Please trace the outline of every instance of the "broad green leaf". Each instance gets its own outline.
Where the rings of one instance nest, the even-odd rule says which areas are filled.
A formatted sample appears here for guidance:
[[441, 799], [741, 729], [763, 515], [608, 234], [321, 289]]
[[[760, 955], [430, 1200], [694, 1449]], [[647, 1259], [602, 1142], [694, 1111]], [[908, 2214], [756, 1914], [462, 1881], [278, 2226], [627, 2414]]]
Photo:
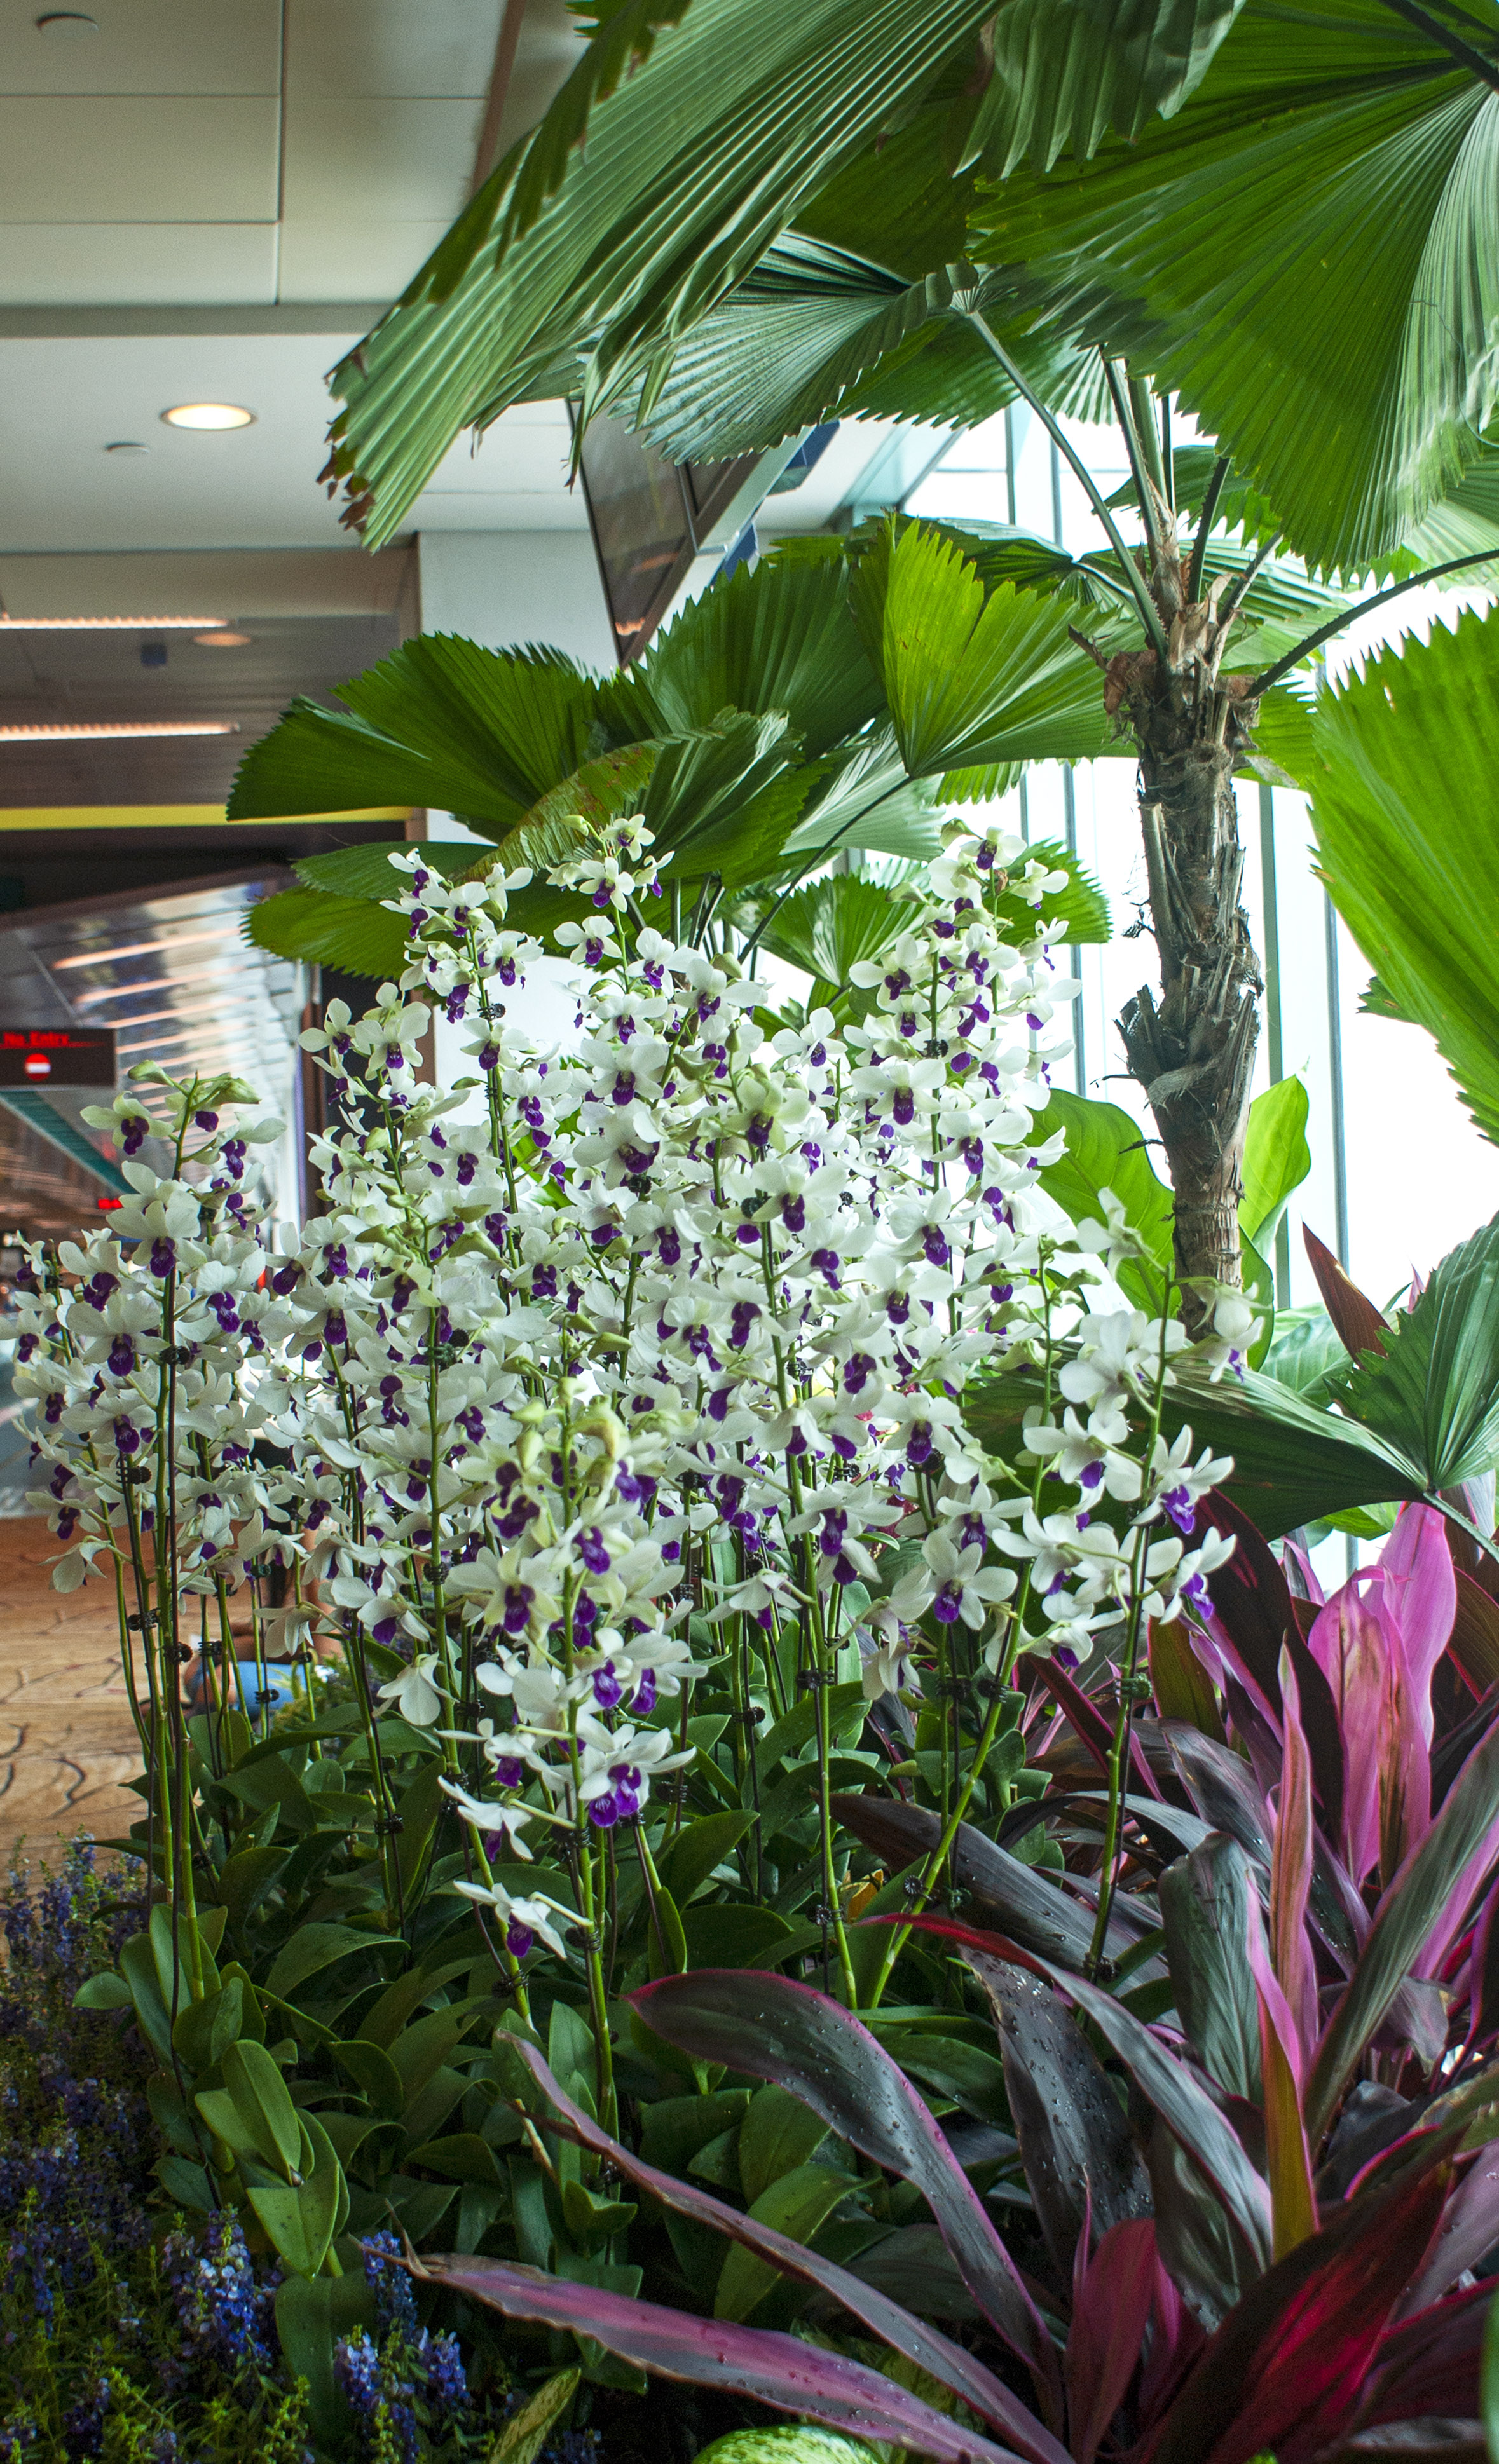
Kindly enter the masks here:
[[738, 2130], [738, 2158], [740, 2178], [748, 2200], [755, 2202], [783, 2176], [806, 2167], [828, 2136], [829, 2123], [783, 2087], [768, 2085], [757, 2090]]
[[347, 1925], [328, 1923], [303, 1924], [298, 1926], [274, 1962], [266, 1981], [269, 1991], [282, 1997], [292, 1995], [309, 1978], [354, 1953], [368, 1954], [386, 1946], [401, 1944], [401, 1937], [370, 1933]]
[[644, 657], [601, 690], [602, 714], [614, 735], [630, 740], [689, 736], [711, 727], [727, 709], [761, 715], [781, 712], [808, 756], [816, 759], [862, 728], [882, 711], [881, 690], [862, 648], [849, 605], [846, 569], [839, 560], [796, 564], [767, 560], [752, 570], [745, 564], [703, 593], [657, 635]]
[[460, 428], [478, 417], [486, 424], [589, 341], [589, 402], [626, 385], [755, 264], [816, 189], [855, 148], [917, 100], [948, 55], [973, 45], [991, 0], [871, 0], [856, 11], [835, 0], [698, 0], [641, 69], [619, 82], [621, 29], [609, 17], [538, 128], [501, 165], [401, 302], [334, 374], [345, 407], [335, 424], [335, 463], [375, 545], [389, 537]]
[[[838, 246], [808, 232], [787, 231], [739, 284], [678, 341], [664, 382], [639, 415], [645, 433], [672, 457], [712, 458], [768, 448], [821, 420], [898, 413], [933, 424], [976, 425], [1017, 400], [1016, 388], [963, 312], [980, 308], [1028, 382], [1049, 400], [1080, 411], [1091, 407], [1097, 361], [1053, 331], [1039, 330], [1017, 299], [1019, 286], [1006, 276], [986, 276], [949, 261], [963, 253], [962, 209], [969, 200], [969, 184], [951, 180], [940, 162], [934, 174], [956, 207], [950, 231], [902, 234], [923, 270], [913, 282], [893, 270], [887, 241], [868, 217], [867, 203], [843, 216], [855, 237]], [[881, 143], [876, 167], [890, 188], [891, 154], [903, 138]]]
[[928, 775], [992, 761], [1089, 759], [1102, 750], [1109, 733], [1095, 673], [1070, 640], [1066, 607], [1004, 583], [986, 594], [978, 571], [948, 541], [914, 522], [896, 536], [890, 532], [861, 559], [853, 586], [854, 606], [866, 645], [880, 675], [902, 758], [912, 775]]
[[[1423, 1485], [1395, 1449], [1355, 1421], [1307, 1401], [1275, 1379], [1248, 1368], [1242, 1376], [1214, 1383], [1179, 1373], [1163, 1399], [1162, 1431], [1169, 1438], [1190, 1425], [1197, 1448], [1233, 1457], [1234, 1470], [1222, 1486], [1268, 1539], [1352, 1507], [1421, 1497]], [[976, 1381], [965, 1399], [965, 1420], [982, 1445], [993, 1453], [1011, 1456], [1023, 1445], [1023, 1414], [1042, 1400], [1039, 1381], [1020, 1375]]]
[[74, 1996], [73, 2008], [96, 2011], [111, 2010], [130, 2007], [132, 2000], [131, 1989], [123, 1976], [113, 1970], [101, 1972], [85, 1980]]
[[1291, 1192], [1305, 1179], [1311, 1169], [1311, 1155], [1305, 1133], [1309, 1108], [1306, 1088], [1294, 1075], [1268, 1088], [1250, 1105], [1242, 1169], [1243, 1192], [1239, 1212], [1242, 1233], [1264, 1256], [1269, 1253]]
[[1431, 1032], [1480, 1130], [1499, 1142], [1499, 985], [1492, 957], [1499, 934], [1499, 609], [1435, 625], [1425, 645], [1412, 639], [1369, 658], [1362, 671], [1313, 704], [1308, 786], [1323, 877], [1334, 904], [1400, 1013]]
[[723, 1812], [696, 1818], [685, 1826], [659, 1858], [659, 1877], [679, 1906], [683, 1910], [721, 1862], [731, 1858], [739, 1840], [753, 1828], [754, 1816], [750, 1813]]
[[[753, 2220], [800, 2242], [810, 2243], [834, 2208], [857, 2187], [848, 2174], [808, 2162], [781, 2176], [756, 2198], [748, 2211]], [[726, 2254], [715, 2295], [715, 2318], [739, 2321], [750, 2317], [762, 2299], [783, 2279], [776, 2266], [737, 2243]]]
[[1345, 1368], [1348, 1354], [1325, 1308], [1320, 1305], [1277, 1314], [1272, 1339], [1261, 1367], [1267, 1375], [1313, 1403], [1327, 1403], [1332, 1392], [1329, 1373]]
[[405, 917], [386, 911], [375, 900], [340, 897], [299, 887], [258, 901], [250, 913], [246, 937], [256, 947], [309, 963], [325, 964], [377, 982], [398, 979], [408, 960], [408, 935]]
[[1243, 0], [1011, 0], [996, 19], [993, 75], [975, 121], [971, 147], [984, 152], [986, 167], [1002, 176], [1027, 157], [1044, 172], [1065, 152], [1090, 158], [1109, 129], [1133, 142], [1155, 112], [1169, 119], [1201, 83]]
[[1274, 504], [1288, 545], [1316, 569], [1356, 571], [1398, 545], [1460, 481], [1493, 403], [1493, 334], [1499, 303], [1499, 98], [1426, 33], [1399, 22], [1381, 0], [1325, 0], [1289, 23], [1276, 0], [1248, 0], [1200, 86], [1175, 118], [1102, 143], [1091, 162], [1040, 175], [1028, 168], [988, 187], [971, 224], [969, 254], [993, 267], [1025, 267], [1044, 312], [1120, 351], [1179, 395], [1201, 428], [1223, 442], [1238, 472]]
[[1103, 1221], [1102, 1191], [1111, 1190], [1123, 1206], [1132, 1228], [1146, 1245], [1156, 1271], [1149, 1275], [1131, 1261], [1122, 1266], [1117, 1280], [1135, 1301], [1153, 1311], [1158, 1308], [1163, 1278], [1171, 1263], [1173, 1208], [1171, 1190], [1157, 1176], [1147, 1156], [1145, 1133], [1137, 1122], [1117, 1107], [1053, 1089], [1047, 1107], [1032, 1123], [1032, 1145], [1038, 1147], [1062, 1131], [1067, 1140], [1065, 1155], [1039, 1171], [1039, 1182], [1075, 1223], [1088, 1218]]
[[783, 2425], [729, 2432], [700, 2452], [695, 2464], [868, 2464], [870, 2450], [865, 2442], [804, 2424], [796, 2426]]
[[301, 2149], [300, 2123], [278, 2066], [262, 2045], [242, 2041], [231, 2045], [222, 2059], [225, 2087], [243, 2126], [264, 2163], [287, 2175], [298, 2166]]
[[[396, 840], [386, 845], [367, 843], [294, 860], [293, 869], [303, 887], [347, 898], [386, 900], [410, 891], [410, 871], [396, 869], [393, 858], [418, 853], [425, 867], [450, 879], [462, 878], [474, 862], [474, 848], [468, 842], [432, 840], [410, 842]], [[485, 850], [486, 864], [496, 861], [496, 851]]]
[[587, 754], [597, 697], [596, 682], [563, 653], [546, 647], [496, 651], [457, 636], [418, 635], [339, 690], [342, 712], [302, 700], [245, 756], [228, 803], [231, 820], [395, 802], [454, 811], [477, 829], [497, 837], [516, 825], [541, 795], [578, 770]]
[[202, 2073], [215, 2066], [240, 2035], [244, 2016], [244, 1988], [236, 1976], [200, 2002], [188, 2004], [179, 2014], [172, 2032], [173, 2049], [189, 2070]]
[[386, 2049], [364, 2038], [338, 2042], [332, 2049], [338, 2062], [372, 2101], [379, 2112], [387, 2118], [398, 2121], [405, 2107], [406, 2090], [401, 2077]]
[[1499, 1221], [1498, 1218], [1441, 1261], [1410, 1310], [1397, 1314], [1381, 1354], [1368, 1353], [1333, 1381], [1343, 1409], [1405, 1459], [1424, 1490], [1450, 1490], [1492, 1468], [1499, 1456]]

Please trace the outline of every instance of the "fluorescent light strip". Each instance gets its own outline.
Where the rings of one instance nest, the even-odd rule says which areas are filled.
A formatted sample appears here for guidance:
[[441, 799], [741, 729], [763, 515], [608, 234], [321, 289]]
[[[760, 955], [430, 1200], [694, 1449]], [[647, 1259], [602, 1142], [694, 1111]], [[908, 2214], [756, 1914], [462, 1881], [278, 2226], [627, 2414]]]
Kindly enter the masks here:
[[[254, 1033], [254, 1014], [247, 1010], [215, 1010], [195, 1018], [182, 1011], [157, 1013], [155, 1018], [121, 1020], [118, 1033], [135, 1037], [141, 1028], [162, 1022], [162, 1031], [148, 1040], [154, 1045], [189, 1040], [192, 1035], [211, 1032]], [[139, 1042], [129, 1048], [143, 1048]], [[287, 1031], [283, 1028], [279, 1031], [284, 1039]], [[117, 1051], [127, 1047], [117, 1044]]]
[[231, 621], [222, 616], [195, 617], [177, 616], [156, 617], [24, 617], [0, 613], [0, 631], [35, 631], [101, 629], [153, 632], [223, 628]]
[[168, 1022], [183, 1025], [252, 1015], [265, 1005], [254, 993], [233, 1000], [208, 1003], [192, 1008], [172, 1004], [155, 1010], [120, 1016], [115, 1023], [117, 1033], [131, 1032], [143, 1025]]
[[73, 998], [76, 1008], [91, 1007], [107, 1001], [154, 996], [164, 991], [221, 981], [223, 969], [208, 969], [185, 975], [165, 976], [140, 983], [129, 983], [86, 989]]
[[216, 737], [240, 732], [238, 722], [166, 721], [161, 722], [82, 723], [0, 726], [0, 742], [29, 742]]
[[242, 938], [238, 924], [194, 933], [179, 933], [169, 928], [165, 936], [158, 939], [83, 952], [49, 961], [51, 971], [56, 972], [129, 958], [169, 949], [173, 951], [195, 944]]

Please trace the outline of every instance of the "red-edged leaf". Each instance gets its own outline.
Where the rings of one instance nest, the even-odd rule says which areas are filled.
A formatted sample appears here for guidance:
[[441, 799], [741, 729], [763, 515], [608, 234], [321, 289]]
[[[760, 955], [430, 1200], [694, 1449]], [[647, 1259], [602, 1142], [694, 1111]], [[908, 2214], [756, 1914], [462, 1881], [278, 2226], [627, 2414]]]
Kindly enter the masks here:
[[1274, 2264], [1212, 2336], [1147, 2450], [1148, 2464], [1243, 2464], [1268, 2451], [1282, 2464], [1300, 2464], [1334, 2440], [1353, 2416], [1390, 2313], [1441, 2215], [1446, 2189], [1442, 2140], [1432, 2133], [1432, 2145], [1416, 2151], [1408, 2167], [1384, 2192], [1350, 2204], [1333, 2223]]
[[1269, 1949], [1274, 1971], [1285, 1995], [1295, 2034], [1285, 2049], [1294, 2057], [1298, 2086], [1304, 2059], [1310, 2058], [1317, 2032], [1316, 1979], [1305, 1928], [1312, 1864], [1312, 1777], [1305, 1735], [1299, 1716], [1299, 1692], [1288, 1651], [1282, 1652], [1279, 1673], [1283, 1698], [1284, 1761], [1276, 1812], [1269, 1895]]
[[[1113, 1725], [1054, 1659], [1042, 1658], [1035, 1661], [1033, 1672], [1039, 1683], [1051, 1694], [1058, 1706], [1107, 1778], [1113, 1738]], [[1149, 1796], [1159, 1799], [1161, 1793], [1146, 1761], [1138, 1737], [1132, 1732], [1130, 1744], [1132, 1783]]]
[[[1052, 1881], [998, 1847], [969, 1824], [961, 1824], [948, 1860], [952, 1880], [981, 1915], [1035, 1954], [1081, 1969], [1090, 1954], [1092, 1920]], [[926, 1809], [883, 1797], [839, 1793], [829, 1800], [834, 1819], [897, 1872], [937, 1847], [944, 1828], [937, 1815]], [[1111, 1921], [1107, 1948], [1110, 1958], [1122, 1958], [1136, 1938], [1116, 1921]]]
[[726, 2234], [783, 2271], [831, 2295], [877, 2336], [956, 2394], [1009, 2439], [1021, 2455], [1037, 2464], [1067, 2464], [1066, 2453], [1010, 2390], [963, 2348], [865, 2282], [789, 2237], [731, 2208], [692, 2184], [655, 2168], [614, 2139], [565, 2095], [539, 2050], [518, 2039], [513, 2047], [561, 2118], [558, 2128], [578, 2145], [600, 2154], [617, 2170], [668, 2208]]
[[1094, 2024], [1182, 2148], [1206, 2178], [1223, 2205], [1234, 2230], [1251, 2256], [1263, 2265], [1271, 2255], [1268, 2190], [1226, 2120], [1191, 2075], [1137, 2018], [1100, 1988], [1027, 1953], [1004, 1940], [946, 1920], [923, 1917], [914, 1920], [915, 1928], [1034, 1969], [1072, 2001]]
[[1013, 2464], [1007, 2451], [943, 2417], [921, 2400], [867, 2366], [787, 2335], [702, 2318], [520, 2266], [480, 2257], [454, 2255], [425, 2258], [421, 2267], [446, 2286], [504, 2315], [584, 2336], [652, 2375], [722, 2389], [858, 2437], [907, 2446], [944, 2464]]
[[1175, 1618], [1168, 1623], [1151, 1621], [1148, 1642], [1149, 1672], [1157, 1714], [1162, 1719], [1175, 1719], [1199, 1730], [1222, 1745], [1226, 1740], [1213, 1682], [1189, 1642], [1186, 1619]]
[[1499, 1604], [1467, 1573], [1456, 1570], [1456, 1612], [1448, 1647], [1475, 1692], [1481, 1696], [1499, 1677]]
[[1281, 1648], [1289, 1650], [1300, 1695], [1300, 1714], [1312, 1758], [1313, 1782], [1329, 1837], [1341, 1837], [1344, 1781], [1343, 1746], [1332, 1689], [1302, 1638], [1286, 1577], [1255, 1526], [1222, 1491], [1212, 1490], [1198, 1505], [1196, 1536], [1212, 1528], [1236, 1539], [1233, 1556], [1207, 1578], [1213, 1608], [1228, 1639], [1272, 1712], [1279, 1717], [1281, 1702], [1278, 1669]]
[[1499, 2141], [1490, 2141], [1481, 2147], [1448, 2201], [1438, 2232], [1432, 2238], [1421, 2267], [1414, 2274], [1398, 2307], [1397, 2317], [1403, 2321], [1438, 2302], [1468, 2268], [1475, 2267], [1499, 2241]]
[[1304, 2053], [1295, 2017], [1273, 1965], [1257, 1901], [1251, 1897], [1247, 1909], [1247, 1952], [1257, 1995], [1261, 2042], [1262, 2101], [1276, 2257], [1281, 2258], [1316, 2232], [1317, 2215], [1311, 2159], [1300, 2110]]
[[1376, 2352], [1373, 2379], [1362, 2418], [1364, 2426], [1438, 2417], [1474, 2418], [1480, 2414], [1479, 2385], [1484, 2335], [1493, 2298], [1493, 2278], [1488, 2278], [1405, 2320], [1381, 2337]]
[[1125, 2395], [1137, 2364], [1156, 2292], [1157, 2264], [1154, 2225], [1147, 2217], [1114, 2225], [1103, 2237], [1091, 2260], [1080, 2246], [1073, 2279], [1073, 2307], [1064, 2364], [1068, 2395], [1069, 2442], [1075, 2464], [1091, 2464], [1099, 2443]]
[[1304, 1244], [1326, 1308], [1340, 1339], [1356, 1363], [1369, 1351], [1384, 1354], [1388, 1322], [1373, 1302], [1354, 1284], [1338, 1261], [1308, 1225], [1303, 1226]]
[[842, 2006], [809, 1987], [764, 1971], [702, 1969], [659, 1979], [628, 1997], [649, 2028], [695, 2060], [712, 2062], [783, 2085], [860, 2151], [914, 2185], [925, 2200], [964, 2281], [987, 2318], [1030, 2369], [1052, 2419], [1059, 2409], [1060, 2374], [1052, 2340], [978, 2197], [921, 2098], [869, 2031]]
[[1086, 2216], [1107, 2240], [1114, 2228], [1150, 2212], [1150, 2183], [1117, 2097], [1064, 2001], [1045, 1981], [1018, 1964], [969, 1949], [966, 1960], [986, 1992], [1001, 2038], [1007, 2098], [1035, 2211], [1061, 2282], [1073, 2271]]

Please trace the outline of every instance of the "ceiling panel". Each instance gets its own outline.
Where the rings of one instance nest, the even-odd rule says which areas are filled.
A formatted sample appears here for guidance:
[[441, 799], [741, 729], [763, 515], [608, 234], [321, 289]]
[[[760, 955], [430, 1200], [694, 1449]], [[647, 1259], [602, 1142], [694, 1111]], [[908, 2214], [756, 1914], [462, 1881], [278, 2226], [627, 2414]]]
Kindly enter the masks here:
[[[317, 477], [326, 454], [326, 368], [358, 337], [310, 336], [23, 340], [0, 342], [0, 394], [9, 407], [0, 429], [0, 551], [340, 545], [348, 538]], [[172, 404], [196, 399], [242, 404], [256, 413], [255, 426], [227, 434], [185, 432], [165, 426], [159, 414]], [[103, 449], [113, 440], [143, 443], [141, 454], [110, 453]]]
[[367, 553], [346, 537], [341, 547], [325, 550], [227, 551], [0, 556], [0, 608], [12, 619], [76, 617], [149, 618], [202, 616], [228, 623], [270, 617], [397, 616], [415, 591], [414, 552], [402, 545]]
[[88, 0], [98, 33], [61, 40], [38, 31], [36, 0], [0, 0], [0, 95], [276, 95], [280, 83], [281, 0], [232, 0], [232, 5], [184, 5], [184, 0]]
[[124, 298], [143, 305], [189, 305], [209, 301], [224, 305], [273, 304], [276, 298], [277, 230], [274, 223], [75, 223], [0, 227], [0, 301], [7, 305], [94, 304]]
[[358, 196], [361, 217], [384, 223], [453, 218], [465, 201], [483, 113], [482, 101], [368, 98], [292, 97], [288, 98], [282, 209], [288, 221], [348, 215], [351, 198]]
[[0, 219], [13, 223], [275, 221], [277, 211], [278, 104], [275, 97], [39, 97], [0, 99]]
[[165, 720], [231, 722], [239, 733], [217, 737], [0, 741], [0, 810], [98, 804], [221, 803], [247, 747], [267, 731], [298, 693], [321, 698], [394, 649], [400, 630], [393, 613], [363, 616], [250, 619], [239, 627], [252, 635], [247, 646], [227, 649], [198, 645], [188, 633], [158, 637], [166, 653], [165, 664], [146, 669], [140, 653], [148, 633], [126, 630], [0, 631], [0, 720], [11, 725]]
[[499, 0], [423, 0], [418, 10], [408, 0], [289, 0], [287, 14], [287, 92], [341, 98], [385, 96], [487, 97], [502, 11]]
[[285, 303], [379, 299], [394, 300], [447, 234], [452, 219], [401, 223], [351, 217], [345, 214], [282, 223], [280, 234], [278, 298]]
[[521, 26], [500, 126], [496, 160], [540, 119], [585, 46], [583, 31], [564, 0], [528, 0]]

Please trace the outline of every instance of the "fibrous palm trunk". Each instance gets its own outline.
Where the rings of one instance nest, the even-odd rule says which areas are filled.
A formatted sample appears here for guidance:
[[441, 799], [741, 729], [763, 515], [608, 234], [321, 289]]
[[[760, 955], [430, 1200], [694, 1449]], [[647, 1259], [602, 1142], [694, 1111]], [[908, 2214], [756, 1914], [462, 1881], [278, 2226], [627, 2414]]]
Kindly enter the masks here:
[[1144, 1090], [1164, 1148], [1174, 1198], [1175, 1263], [1187, 1330], [1196, 1333], [1211, 1311], [1211, 1297], [1194, 1285], [1241, 1286], [1239, 1210], [1245, 1138], [1263, 980], [1241, 897], [1244, 862], [1232, 780], [1236, 763], [1249, 745], [1254, 710], [1242, 696], [1243, 679], [1217, 673], [1225, 632], [1213, 600], [1186, 605], [1180, 563], [1169, 546], [1155, 555], [1149, 581], [1168, 635], [1167, 660], [1151, 649], [1114, 657], [1106, 667], [1105, 707], [1128, 722], [1138, 747], [1140, 805], [1152, 923], [1160, 961], [1161, 992], [1142, 986], [1118, 1020], [1131, 1073]]

